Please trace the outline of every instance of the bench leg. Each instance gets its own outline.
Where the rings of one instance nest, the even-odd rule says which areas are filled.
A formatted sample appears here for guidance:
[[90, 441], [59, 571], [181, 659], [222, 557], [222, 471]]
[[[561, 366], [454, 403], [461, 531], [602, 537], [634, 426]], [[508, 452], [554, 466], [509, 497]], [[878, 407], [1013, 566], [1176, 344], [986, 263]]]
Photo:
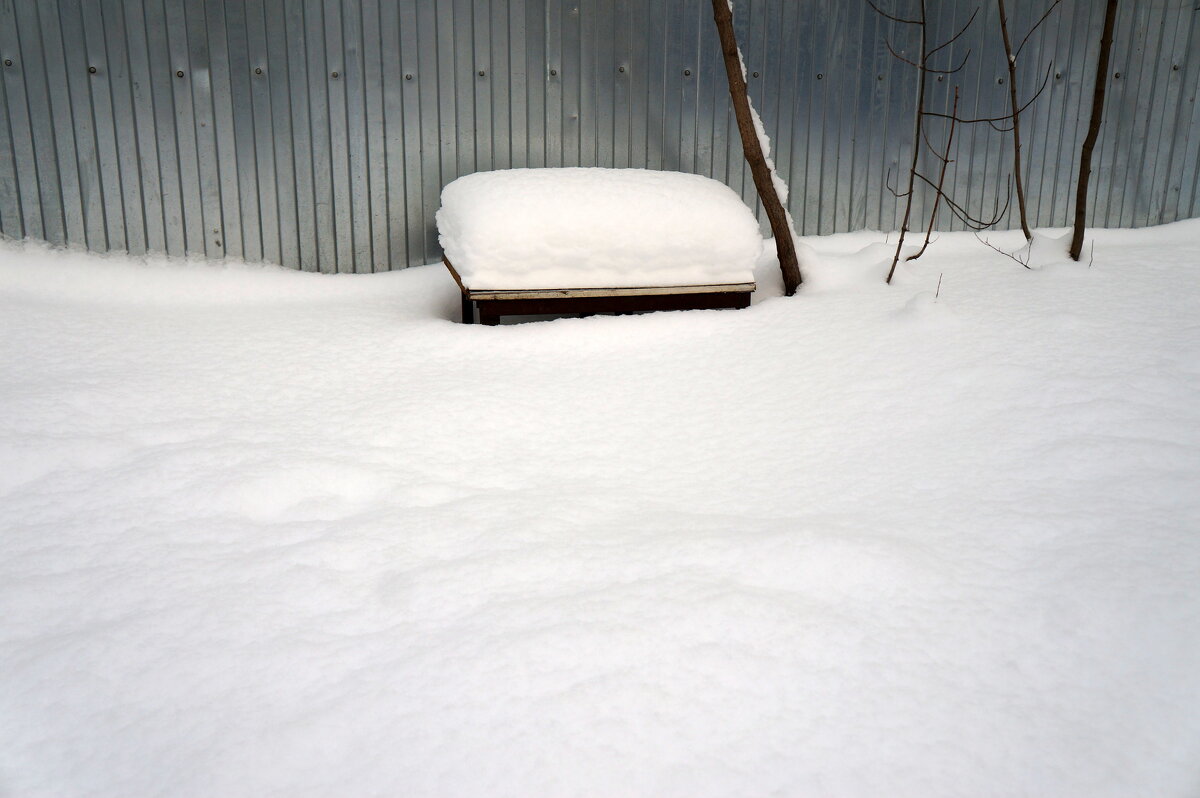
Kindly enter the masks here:
[[463, 324], [474, 324], [474, 308], [472, 300], [464, 293], [462, 296], [461, 305], [462, 314], [461, 319]]
[[494, 326], [498, 324], [501, 314], [501, 309], [499, 306], [503, 303], [493, 300], [478, 300], [476, 304], [479, 314], [479, 320], [480, 324], [488, 326]]

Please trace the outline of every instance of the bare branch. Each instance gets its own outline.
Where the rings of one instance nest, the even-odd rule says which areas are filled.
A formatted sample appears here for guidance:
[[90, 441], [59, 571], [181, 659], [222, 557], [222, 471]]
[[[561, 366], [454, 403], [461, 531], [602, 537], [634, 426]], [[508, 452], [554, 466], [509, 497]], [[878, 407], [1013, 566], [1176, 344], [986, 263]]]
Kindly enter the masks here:
[[964, 124], [969, 124], [999, 122], [1011, 121], [1011, 114], [1007, 114], [1002, 116], [986, 118], [965, 118], [953, 117], [949, 114], [932, 111], [925, 111], [926, 115], [940, 118], [953, 119], [959, 123]]
[[964, 55], [962, 60], [959, 65], [951, 69], [941, 70], [927, 68], [927, 71], [939, 74], [953, 74], [963, 69], [970, 57], [972, 50], [968, 49]]
[[1047, 71], [1039, 88], [1035, 94], [1018, 109], [1017, 114], [1021, 113], [1033, 104], [1037, 100], [1047, 87], [1051, 72], [1053, 68], [1052, 61], [1047, 67]]
[[1031, 36], [1048, 18], [1053, 10], [1058, 6], [1061, 0], [1053, 0], [1053, 1], [1038, 21], [1026, 34], [1016, 49], [1013, 56], [1015, 58], [1019, 58], [1021, 52]]
[[889, 51], [894, 57], [911, 66], [927, 73], [944, 75], [953, 74], [963, 69], [972, 52], [969, 48], [965, 54], [962, 60], [957, 66], [950, 69], [939, 69], [920, 64], [910, 60], [901, 55], [894, 50], [889, 40], [884, 39]]
[[974, 232], [975, 237], [982, 243], [1002, 255], [1013, 260], [1028, 270], [1032, 270], [1027, 261], [1023, 261], [1013, 253], [1008, 252], [991, 243], [988, 239], [981, 237], [978, 232]]
[[892, 56], [903, 62], [920, 70], [924, 69], [921, 65], [906, 58], [898, 53], [893, 47], [889, 39], [885, 39], [885, 45]]
[[885, 181], [885, 186], [892, 195], [898, 199], [907, 196], [910, 192], [899, 193], [891, 184], [891, 168], [889, 167]]
[[1007, 198], [1005, 204], [992, 219], [987, 220], [973, 215], [943, 191], [931, 180], [918, 172], [914, 175], [929, 186], [942, 197], [954, 213], [954, 215], [970, 228], [976, 230], [981, 230], [994, 225], [1001, 220], [1006, 213], [1011, 202], [1011, 179]]
[[956, 161], [948, 157], [949, 153], [949, 148], [947, 148], [945, 153], [940, 152], [934, 145], [924, 130], [922, 130], [922, 136], [924, 141], [932, 156], [940, 162], [948, 164]]
[[888, 13], [879, 8], [872, 0], [865, 0], [876, 13], [888, 19], [898, 23], [904, 24], [923, 25], [925, 21], [902, 18]]
[[979, 11], [979, 7], [977, 6], [966, 23], [964, 24], [962, 28], [949, 39], [931, 50], [927, 53], [927, 57], [931, 57], [941, 50], [947, 47], [966, 33], [974, 21]]
[[[990, 123], [995, 127], [995, 123], [1012, 122], [1013, 118], [1028, 109], [1040, 96], [1047, 86], [1052, 68], [1052, 63], [1048, 68], [1040, 87], [1032, 97], [1017, 109], [1015, 113], [1011, 112], [1002, 116], [974, 118], [952, 117], [960, 124]], [[923, 111], [924, 115], [941, 118], [952, 119], [951, 115], [942, 112], [932, 111]]]
[[929, 137], [927, 132], [922, 128], [921, 134], [925, 144], [934, 157], [941, 157], [937, 149], [933, 144]]
[[[952, 117], [960, 124], [996, 123], [1011, 122], [1015, 114], [1011, 112], [1000, 116], [974, 118]], [[1050, 70], [1048, 69], [1042, 85], [1034, 95], [1016, 111], [1016, 115], [1022, 113], [1036, 101], [1048, 84]], [[952, 119], [951, 115], [942, 112], [930, 111], [923, 111], [925, 115], [939, 118]]]

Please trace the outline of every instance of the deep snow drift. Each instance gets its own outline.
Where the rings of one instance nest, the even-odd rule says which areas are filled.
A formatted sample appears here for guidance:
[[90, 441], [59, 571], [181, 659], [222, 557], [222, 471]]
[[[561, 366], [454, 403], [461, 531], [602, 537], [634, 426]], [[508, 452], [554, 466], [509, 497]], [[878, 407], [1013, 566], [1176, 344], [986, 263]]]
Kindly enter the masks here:
[[986, 795], [1196, 796], [1200, 782], [1200, 222], [1098, 234], [1093, 267], [1044, 259], [1030, 272], [962, 235], [946, 235], [887, 288], [884, 236], [867, 233], [806, 240], [821, 262], [798, 297], [782, 299], [771, 264], [760, 265], [758, 302], [751, 309], [560, 320], [490, 328], [457, 325], [458, 291], [440, 266], [374, 276], [323, 276], [256, 267], [135, 262], [3, 245], [0, 266], [0, 794], [137, 796]]

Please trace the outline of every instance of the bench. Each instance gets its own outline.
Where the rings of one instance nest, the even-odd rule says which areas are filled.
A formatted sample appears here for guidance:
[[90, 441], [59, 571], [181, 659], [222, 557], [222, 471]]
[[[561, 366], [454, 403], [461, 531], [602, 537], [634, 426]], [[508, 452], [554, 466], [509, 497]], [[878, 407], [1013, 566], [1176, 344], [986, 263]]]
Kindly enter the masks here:
[[756, 287], [755, 282], [709, 285], [627, 287], [623, 288], [491, 289], [472, 290], [466, 287], [451, 262], [444, 258], [444, 263], [460, 289], [462, 306], [462, 324], [474, 323], [477, 310], [480, 324], [497, 325], [501, 316], [619, 313], [678, 310], [721, 309], [736, 309], [748, 307]]
[[461, 291], [463, 323], [497, 324], [502, 316], [614, 313], [672, 310], [746, 308], [756, 287], [752, 270], [763, 245], [756, 219], [737, 194], [720, 182], [696, 175], [638, 169], [576, 168], [516, 169], [471, 174], [453, 181], [443, 191], [437, 222], [446, 267]]

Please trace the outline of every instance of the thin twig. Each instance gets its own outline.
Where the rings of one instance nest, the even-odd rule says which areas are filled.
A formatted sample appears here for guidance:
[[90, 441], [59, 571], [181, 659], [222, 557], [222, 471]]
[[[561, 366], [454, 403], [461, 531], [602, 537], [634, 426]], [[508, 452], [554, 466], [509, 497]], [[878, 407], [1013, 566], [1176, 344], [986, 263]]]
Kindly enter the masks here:
[[946, 75], [953, 74], [961, 70], [965, 65], [970, 56], [972, 51], [968, 49], [958, 66], [948, 69], [939, 69], [927, 66], [922, 67], [920, 63], [915, 62], [899, 54], [894, 48], [889, 40], [885, 38], [885, 45], [891, 54], [896, 58], [904, 63], [927, 73]]
[[891, 184], [891, 167], [889, 166], [887, 174], [885, 178], [885, 186], [892, 195], [898, 199], [902, 198], [908, 194], [908, 191], [901, 195]]
[[1053, 0], [1053, 1], [1038, 21], [1026, 34], [1023, 38], [1020, 44], [1016, 49], [1015, 56], [1019, 57], [1025, 45], [1031, 36], [1048, 18], [1050, 14], [1059, 4], [1062, 0]]
[[882, 16], [890, 20], [903, 24], [923, 25], [925, 20], [912, 20], [898, 17], [883, 11], [871, 0], [866, 0], [873, 10]]
[[949, 46], [963, 35], [970, 28], [976, 17], [979, 11], [979, 7], [977, 6], [966, 23], [950, 38], [941, 44], [929, 51], [927, 55], [931, 57], [943, 49]]
[[976, 231], [975, 237], [982, 243], [1002, 255], [1013, 260], [1028, 270], [1032, 270], [1027, 261], [1022, 261], [1019, 257], [1000, 248], [981, 236]]
[[[1001, 116], [991, 117], [967, 118], [958, 118], [958, 122], [964, 124], [989, 123], [996, 122], [1010, 122], [1014, 115], [1010, 113]], [[1052, 66], [1048, 69], [1046, 75], [1040, 87], [1033, 97], [1032, 97], [1018, 109], [1018, 113], [1022, 113], [1032, 105], [1038, 98], [1047, 86], [1050, 73]], [[945, 118], [949, 118], [948, 114], [932, 111], [924, 111], [925, 115], [934, 117]]]
[[[971, 229], [980, 230], [993, 226], [1005, 215], [1011, 202], [1012, 188], [1010, 179], [1006, 203], [991, 220], [974, 217], [963, 207], [952, 199], [948, 194], [942, 193], [943, 198], [954, 213], [961, 221]], [[938, 187], [926, 176], [917, 172], [914, 176], [936, 191]]]

